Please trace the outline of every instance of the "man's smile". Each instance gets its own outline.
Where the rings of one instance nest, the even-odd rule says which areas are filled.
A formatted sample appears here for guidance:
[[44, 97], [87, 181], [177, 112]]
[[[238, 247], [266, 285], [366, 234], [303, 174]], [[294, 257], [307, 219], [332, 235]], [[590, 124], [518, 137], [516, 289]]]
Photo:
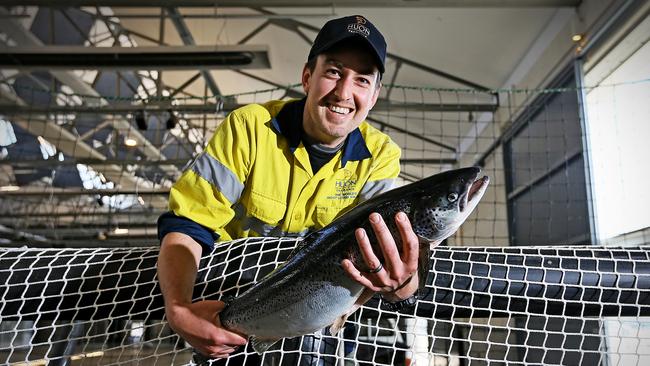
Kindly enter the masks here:
[[332, 104], [328, 104], [328, 109], [333, 112], [339, 114], [347, 114], [351, 112], [351, 108], [333, 105]]

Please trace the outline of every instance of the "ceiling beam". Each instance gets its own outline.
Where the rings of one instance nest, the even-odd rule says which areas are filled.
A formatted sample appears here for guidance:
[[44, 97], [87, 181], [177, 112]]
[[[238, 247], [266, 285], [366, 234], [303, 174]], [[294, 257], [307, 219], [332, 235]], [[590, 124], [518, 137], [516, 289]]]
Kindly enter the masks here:
[[395, 60], [400, 63], [400, 67], [403, 64], [416, 68], [429, 73], [446, 79], [468, 87], [482, 91], [489, 91], [490, 88], [448, 73], [431, 67], [406, 58], [399, 56], [396, 54], [388, 53], [387, 57]]
[[269, 69], [270, 65], [267, 46], [259, 45], [218, 45], [214, 46], [167, 46], [145, 47], [96, 47], [74, 46], [38, 46], [16, 47], [0, 47], [0, 67], [21, 70], [70, 70], [85, 69], [132, 70], [136, 69], [144, 70], [231, 69]]
[[[64, 224], [52, 226], [47, 223], [32, 223], [25, 227], [21, 227], [22, 230], [28, 230], [30, 234], [42, 236], [52, 236], [59, 240], [69, 238], [82, 238], [95, 235], [99, 232], [112, 235], [125, 237], [130, 236], [151, 236], [155, 237], [157, 234], [157, 227], [155, 222], [146, 224], [144, 223], [136, 223], [125, 221], [127, 222], [98, 222], [93, 224], [85, 223], [83, 227], [77, 227]], [[121, 234], [113, 232], [115, 228], [128, 229], [128, 233]]]
[[86, 219], [86, 221], [96, 220], [107, 217], [111, 218], [115, 217], [120, 218], [136, 218], [147, 220], [151, 217], [157, 217], [168, 210], [165, 206], [165, 209], [155, 210], [119, 211], [97, 211], [78, 209], [65, 212], [56, 211], [52, 210], [48, 212], [22, 212], [0, 213], [0, 222], [6, 220], [7, 223], [14, 222], [15, 219], [46, 219], [73, 218], [76, 220]]
[[[166, 197], [171, 189], [162, 187], [160, 188], [145, 187], [147, 188], [138, 187], [133, 185], [121, 184], [120, 189], [94, 189], [72, 188], [45, 187], [31, 186], [27, 186], [21, 187], [17, 190], [13, 191], [6, 191], [2, 192], [3, 198], [13, 197], [42, 196], [47, 196], [54, 195], [57, 197], [74, 196], [95, 195], [105, 196], [126, 195], [151, 196], [164, 196], [164, 203], [167, 203]], [[127, 175], [123, 171], [121, 175]], [[121, 183], [126, 182], [123, 179]]]
[[219, 7], [328, 7], [341, 8], [352, 7], [356, 8], [409, 7], [429, 8], [448, 7], [452, 8], [479, 7], [503, 8], [508, 7], [577, 7], [582, 0], [349, 0], [304, 0], [300, 1], [292, 0], [160, 0], [3, 0], [3, 6], [39, 6], [62, 7], [97, 6], [126, 7], [206, 7], [210, 8]]
[[456, 151], [455, 147], [433, 139], [431, 139], [418, 133], [412, 132], [406, 129], [395, 126], [373, 117], [368, 117], [367, 120], [376, 124], [380, 127], [383, 132], [386, 128], [387, 129], [407, 135], [421, 140], [455, 153]]
[[[483, 91], [490, 91], [490, 88], [487, 87], [462, 78], [417, 62], [389, 52], [386, 56], [387, 59], [391, 59], [400, 64], [404, 64], [434, 75], [471, 88]], [[313, 42], [303, 34], [299, 29], [302, 28], [316, 32], [317, 32], [321, 29], [310, 24], [290, 19], [273, 19], [268, 21], [277, 26], [296, 33], [304, 39], [309, 45]], [[264, 9], [256, 9], [266, 14], [272, 14], [272, 13]], [[496, 93], [492, 93], [495, 97], [496, 97]]]
[[[196, 44], [194, 39], [180, 12], [175, 7], [171, 6], [165, 9], [170, 16], [171, 21], [176, 29], [184, 45], [189, 46], [193, 46]], [[202, 70], [201, 73], [207, 86], [210, 90], [213, 96], [218, 96], [222, 95], [211, 73], [207, 70]], [[268, 62], [268, 54], [267, 56], [267, 64]]]
[[261, 82], [268, 84], [275, 87], [279, 89], [285, 89], [286, 95], [292, 98], [302, 98], [306, 95], [303, 92], [297, 91], [291, 88], [291, 86], [286, 85], [282, 85], [261, 77], [254, 75], [250, 73], [239, 70], [233, 70], [233, 71], [252, 79]]
[[[106, 160], [105, 156], [75, 135], [61, 126], [54, 122], [44, 119], [39, 120], [31, 118], [14, 117], [10, 120], [35, 136], [41, 136], [55, 145], [57, 149], [69, 157], [102, 160]], [[106, 178], [115, 183], [118, 187], [137, 191], [145, 189], [149, 190], [153, 188], [155, 184], [125, 171], [122, 167], [116, 164], [108, 164], [95, 167], [96, 171], [102, 173]], [[13, 99], [16, 103], [24, 105], [24, 101], [17, 96], [9, 93], [0, 87], [0, 94]], [[158, 198], [156, 204], [166, 204], [167, 200], [163, 198]], [[161, 168], [170, 166], [169, 164], [161, 165]], [[4, 197], [6, 193], [13, 193], [11, 192], [2, 192]], [[42, 191], [43, 187], [36, 188]], [[35, 189], [33, 186], [27, 189]], [[170, 167], [177, 170], [175, 166]], [[21, 187], [21, 189], [28, 187]]]
[[[70, 159], [62, 161], [55, 159], [42, 160], [30, 159], [24, 159], [0, 160], [0, 165], [10, 165], [16, 169], [44, 167], [49, 167], [51, 168], [81, 164], [97, 166], [104, 165], [118, 165], [122, 166], [131, 165], [137, 165], [146, 167], [172, 163], [179, 165], [186, 165], [191, 159], [173, 159], [162, 161], [158, 161], [127, 159], [109, 159], [105, 160], [93, 159]], [[401, 158], [399, 163], [408, 164], [450, 164], [458, 162], [453, 158]], [[449, 150], [446, 146], [445, 149]]]
[[[190, 114], [208, 114], [220, 111], [229, 112], [244, 105], [229, 101], [221, 103], [185, 104], [173, 105], [167, 101], [162, 102], [154, 102], [150, 104], [91, 106], [61, 106], [57, 105], [47, 106], [27, 106], [0, 104], [0, 111], [6, 115], [24, 115], [33, 116], [37, 114], [89, 114], [124, 115], [142, 111], [149, 113], [166, 113], [170, 110], [181, 113]], [[469, 111], [480, 112], [493, 112], [499, 107], [495, 104], [465, 103], [426, 103], [422, 102], [410, 103], [397, 102], [379, 99], [371, 112], [465, 112]], [[301, 97], [297, 92], [291, 92], [289, 97]]]
[[72, 166], [77, 164], [81, 164], [93, 166], [116, 165], [120, 166], [135, 165], [142, 167], [157, 166], [163, 164], [185, 165], [193, 158], [181, 159], [168, 159], [163, 161], [130, 159], [105, 159], [105, 160], [94, 158], [70, 158], [60, 161], [54, 157], [49, 159], [4, 159], [0, 160], [0, 165], [11, 165], [14, 169], [37, 168]]
[[[92, 86], [85, 82], [78, 76], [70, 71], [52, 70], [51, 74], [62, 83], [70, 87], [74, 93], [87, 96], [86, 105], [108, 105], [111, 104], [95, 90]], [[137, 141], [139, 149], [150, 159], [166, 160], [166, 158], [156, 147], [137, 130], [132, 127], [128, 120], [122, 118], [115, 118], [111, 120], [114, 128], [120, 133], [125, 134]], [[44, 46], [40, 40], [20, 23], [11, 18], [6, 21], [0, 22], [0, 30], [6, 34], [15, 42], [20, 46]], [[170, 165], [161, 165], [161, 169], [167, 173], [174, 180], [180, 175], [180, 171], [174, 166]], [[74, 141], [78, 140], [83, 143], [79, 138], [73, 135], [68, 131], [63, 129], [55, 123], [46, 121], [44, 116], [43, 118], [45, 125], [36, 128], [37, 130], [51, 124], [56, 129], [62, 129]], [[95, 156], [105, 157], [90, 146], [84, 143], [83, 149], [85, 154], [91, 154], [82, 157]], [[25, 103], [16, 96], [4, 91], [4, 89], [0, 88], [3, 94], [19, 105], [25, 106]], [[61, 141], [65, 146], [69, 145], [74, 146], [71, 141]], [[0, 15], [8, 13], [6, 9], [0, 7]], [[75, 156], [76, 151], [73, 147], [71, 156]], [[28, 121], [23, 121], [24, 124], [29, 125]]]

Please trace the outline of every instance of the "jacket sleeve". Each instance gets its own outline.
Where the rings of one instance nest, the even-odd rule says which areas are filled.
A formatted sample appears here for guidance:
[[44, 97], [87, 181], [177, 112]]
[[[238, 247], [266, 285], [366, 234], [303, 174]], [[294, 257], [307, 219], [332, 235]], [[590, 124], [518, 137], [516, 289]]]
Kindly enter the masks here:
[[166, 212], [161, 215], [157, 221], [158, 227], [158, 238], [161, 243], [166, 234], [173, 232], [183, 233], [191, 237], [201, 245], [203, 249], [202, 255], [205, 255], [214, 249], [214, 244], [219, 238], [217, 233], [191, 220], [184, 217], [180, 217], [171, 212]]
[[[169, 199], [169, 209], [175, 216], [188, 219], [215, 234], [219, 240], [231, 240], [230, 235], [226, 232], [225, 227], [233, 218], [235, 213], [232, 207], [240, 198], [251, 166], [255, 156], [255, 133], [251, 130], [255, 125], [251, 119], [260, 118], [260, 113], [255, 114], [246, 110], [236, 110], [229, 114], [216, 130], [204, 152], [199, 155], [171, 188]], [[196, 239], [206, 239], [203, 233], [200, 238], [196, 238], [191, 234], [198, 227], [190, 225], [193, 229], [185, 233]]]

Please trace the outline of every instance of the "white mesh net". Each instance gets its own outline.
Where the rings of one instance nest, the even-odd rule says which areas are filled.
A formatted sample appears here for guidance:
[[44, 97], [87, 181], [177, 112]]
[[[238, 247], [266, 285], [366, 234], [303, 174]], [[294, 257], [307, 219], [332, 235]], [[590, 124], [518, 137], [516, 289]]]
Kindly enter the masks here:
[[[432, 267], [427, 283], [414, 310], [402, 314], [383, 310], [375, 298], [363, 306], [337, 335], [322, 334], [280, 342], [260, 359], [250, 348], [242, 349], [239, 354], [218, 364], [300, 364], [453, 365], [476, 364], [647, 365], [650, 360], [650, 331], [646, 317], [650, 311], [650, 246], [645, 244], [635, 247], [604, 247], [582, 246], [485, 248], [439, 247], [432, 252]], [[165, 322], [162, 299], [157, 283], [155, 266], [158, 247], [143, 248], [57, 249], [0, 249], [0, 290], [3, 300], [0, 310], [0, 363], [12, 365], [30, 364], [117, 365], [125, 364], [178, 365], [202, 361], [200, 357], [193, 358], [192, 349], [170, 330]], [[252, 238], [225, 243], [203, 259], [194, 295], [195, 299], [224, 299], [238, 294], [275, 268], [290, 252], [298, 240], [285, 238]]]

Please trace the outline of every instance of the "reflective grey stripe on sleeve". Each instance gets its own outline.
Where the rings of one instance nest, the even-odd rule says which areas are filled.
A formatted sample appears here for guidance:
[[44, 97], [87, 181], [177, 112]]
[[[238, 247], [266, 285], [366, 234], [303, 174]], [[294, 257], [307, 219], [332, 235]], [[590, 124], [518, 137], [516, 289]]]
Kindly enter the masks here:
[[235, 218], [239, 223], [240, 227], [243, 231], [251, 230], [261, 236], [278, 237], [300, 237], [308, 234], [310, 230], [304, 230], [299, 233], [290, 233], [280, 230], [280, 226], [271, 225], [255, 217], [249, 216], [247, 214], [245, 208], [242, 204], [238, 203], [234, 206]]
[[208, 154], [204, 152], [196, 160], [191, 169], [207, 181], [213, 185], [232, 203], [237, 202], [241, 196], [244, 186], [238, 179], [234, 173], [220, 162]]
[[271, 236], [271, 232], [278, 231], [277, 226], [268, 224], [257, 218], [249, 216], [245, 208], [241, 203], [237, 203], [233, 208], [235, 212], [235, 219], [239, 224], [240, 228], [244, 231], [252, 230], [256, 233], [261, 236]]
[[385, 179], [374, 181], [368, 181], [364, 186], [360, 192], [360, 203], [379, 194], [391, 190], [395, 186], [396, 179], [392, 178], [390, 179]]
[[241, 220], [241, 226], [243, 230], [251, 230], [262, 236], [272, 236], [271, 233], [278, 230], [276, 226], [268, 224], [257, 218], [248, 216]]

